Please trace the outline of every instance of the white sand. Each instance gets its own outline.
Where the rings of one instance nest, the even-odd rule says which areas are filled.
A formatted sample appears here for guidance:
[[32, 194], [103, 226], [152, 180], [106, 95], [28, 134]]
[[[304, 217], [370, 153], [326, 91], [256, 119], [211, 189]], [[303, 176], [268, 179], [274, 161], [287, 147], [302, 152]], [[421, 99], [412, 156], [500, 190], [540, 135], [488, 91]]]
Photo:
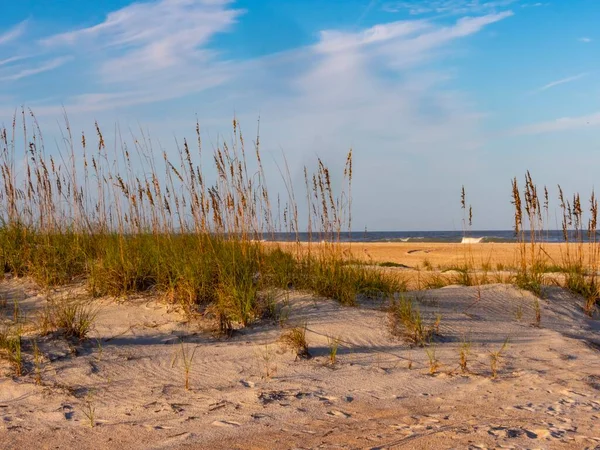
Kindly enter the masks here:
[[[476, 288], [454, 287], [415, 293], [427, 318], [438, 312], [443, 316], [436, 351], [442, 365], [437, 375], [429, 376], [426, 352], [390, 335], [381, 302], [363, 302], [359, 308], [342, 307], [334, 302], [293, 293], [290, 301], [291, 313], [288, 324], [308, 323], [307, 339], [314, 359], [298, 360], [278, 343], [282, 328], [266, 322], [240, 331], [230, 339], [219, 338], [204, 330], [207, 321], [185, 323], [182, 317], [151, 296], [141, 296], [118, 303], [109, 299], [93, 300], [101, 308], [90, 341], [70, 348], [63, 338], [45, 337], [38, 342], [44, 354], [43, 386], [35, 385], [33, 373], [17, 379], [0, 376], [0, 449], [45, 448], [122, 448], [133, 449], [208, 448], [505, 448], [592, 449], [600, 447], [600, 322], [586, 318], [581, 309], [582, 300], [558, 288], [548, 288], [542, 304], [542, 328], [532, 327], [534, 297], [507, 285], [482, 286], [480, 301]], [[29, 282], [11, 280], [0, 283], [0, 292], [10, 301], [16, 298], [29, 318], [47, 301]], [[173, 355], [180, 351], [179, 336], [190, 350], [197, 345], [190, 376], [191, 390], [185, 391], [181, 357], [173, 363]], [[458, 367], [460, 341], [465, 335], [472, 341], [471, 374], [462, 375]], [[498, 350], [507, 336], [510, 340], [496, 380], [490, 378], [489, 352]], [[342, 339], [336, 366], [328, 365], [328, 334]], [[97, 427], [91, 428], [83, 412], [89, 400], [95, 409]], [[82, 287], [60, 290], [54, 295], [81, 296]], [[265, 378], [267, 364], [274, 375]], [[515, 318], [520, 307], [523, 315], [520, 321]], [[0, 362], [0, 373], [10, 369]]]

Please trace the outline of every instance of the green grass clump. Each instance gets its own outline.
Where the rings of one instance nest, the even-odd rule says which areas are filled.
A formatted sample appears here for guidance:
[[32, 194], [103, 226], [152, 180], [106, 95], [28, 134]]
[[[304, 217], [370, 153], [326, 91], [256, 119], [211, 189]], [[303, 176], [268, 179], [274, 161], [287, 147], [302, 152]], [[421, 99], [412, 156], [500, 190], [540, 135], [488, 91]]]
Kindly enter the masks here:
[[66, 337], [71, 337], [83, 340], [87, 338], [89, 333], [92, 329], [97, 313], [91, 306], [75, 302], [69, 303], [66, 302], [55, 305], [55, 313], [54, 317], [55, 325]]
[[413, 305], [413, 301], [409, 298], [403, 296], [397, 301], [393, 300], [388, 310], [388, 314], [390, 329], [393, 335], [402, 336], [411, 343], [415, 345], [422, 346], [431, 341], [441, 321], [441, 316], [436, 317], [435, 323], [431, 325], [426, 325], [419, 309]]

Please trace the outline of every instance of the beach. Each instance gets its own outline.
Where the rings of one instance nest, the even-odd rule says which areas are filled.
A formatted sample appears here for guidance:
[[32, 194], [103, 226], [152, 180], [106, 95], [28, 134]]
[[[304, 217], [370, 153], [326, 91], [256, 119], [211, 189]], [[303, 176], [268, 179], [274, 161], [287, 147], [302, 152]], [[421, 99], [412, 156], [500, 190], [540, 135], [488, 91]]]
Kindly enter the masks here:
[[[215, 332], [215, 323], [208, 313], [191, 318], [155, 293], [91, 299], [81, 282], [46, 291], [27, 279], [8, 278], [0, 282], [0, 297], [6, 299], [3, 315], [8, 316], [17, 303], [23, 322], [23, 337], [37, 333], [32, 321], [50, 303], [66, 298], [92, 304], [97, 313], [93, 328], [85, 341], [63, 338], [57, 332], [35, 338], [42, 356], [38, 364], [30, 356], [24, 376], [13, 377], [9, 363], [0, 363], [5, 376], [0, 379], [0, 436], [3, 449], [19, 449], [41, 444], [41, 448], [130, 448], [134, 449], [327, 448], [519, 448], [594, 449], [600, 445], [600, 321], [584, 315], [581, 298], [557, 286], [545, 286], [541, 298], [508, 284], [455, 285], [396, 294], [395, 301], [407, 298], [419, 310], [425, 327], [437, 328], [425, 346], [392, 331], [389, 299], [360, 299], [355, 306], [342, 306], [338, 302], [291, 289], [274, 293], [280, 316], [258, 321], [225, 337]], [[352, 244], [351, 250], [372, 262], [392, 262], [415, 268], [430, 262], [433, 271], [462, 263], [465, 250], [476, 260], [508, 265], [516, 246], [509, 244]], [[281, 341], [287, 329], [303, 328], [310, 358], [301, 358]]]

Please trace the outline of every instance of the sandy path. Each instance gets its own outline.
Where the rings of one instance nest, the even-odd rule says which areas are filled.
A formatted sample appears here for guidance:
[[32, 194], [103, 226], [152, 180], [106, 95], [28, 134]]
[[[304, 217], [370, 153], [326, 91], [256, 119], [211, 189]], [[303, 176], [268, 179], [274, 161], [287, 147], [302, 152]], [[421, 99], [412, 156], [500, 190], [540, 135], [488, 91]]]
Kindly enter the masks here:
[[[581, 313], [581, 301], [558, 288], [548, 288], [541, 303], [542, 327], [532, 327], [534, 296], [505, 285], [491, 285], [480, 288], [453, 287], [414, 293], [425, 317], [443, 315], [435, 354], [443, 365], [435, 376], [428, 375], [427, 356], [422, 348], [413, 348], [389, 333], [386, 314], [378, 302], [363, 302], [359, 308], [346, 308], [330, 301], [297, 294], [291, 295], [289, 325], [307, 323], [311, 360], [297, 360], [277, 342], [283, 330], [275, 324], [263, 323], [241, 331], [226, 341], [202, 330], [198, 323], [184, 323], [179, 315], [151, 297], [134, 298], [121, 303], [102, 298], [92, 341], [72, 347], [56, 337], [39, 340], [45, 356], [42, 387], [34, 384], [32, 374], [17, 379], [0, 377], [0, 440], [2, 448], [29, 448], [36, 442], [43, 448], [458, 448], [600, 448], [600, 324]], [[29, 318], [47, 301], [32, 285], [18, 280], [0, 284], [3, 294], [19, 301]], [[197, 347], [190, 376], [191, 390], [184, 390], [182, 360], [172, 361], [181, 336], [189, 349]], [[471, 373], [463, 376], [458, 369], [458, 350], [464, 336], [472, 341]], [[489, 352], [498, 350], [507, 336], [510, 340], [496, 380], [490, 378]], [[335, 367], [328, 364], [328, 334], [342, 340]], [[95, 409], [96, 428], [91, 428], [84, 413], [88, 401]], [[81, 295], [79, 288], [61, 294]]]

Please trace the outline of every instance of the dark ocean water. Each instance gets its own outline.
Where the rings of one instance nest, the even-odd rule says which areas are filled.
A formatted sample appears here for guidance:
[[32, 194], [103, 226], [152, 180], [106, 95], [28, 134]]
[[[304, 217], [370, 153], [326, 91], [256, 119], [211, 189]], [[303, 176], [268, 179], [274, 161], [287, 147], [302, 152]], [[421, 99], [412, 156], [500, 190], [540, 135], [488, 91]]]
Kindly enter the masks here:
[[[470, 231], [466, 233], [462, 231], [376, 231], [341, 233], [340, 240], [344, 242], [437, 242], [458, 243], [462, 242], [464, 237], [471, 238], [471, 242], [516, 242], [517, 238], [513, 230], [487, 230], [483, 231]], [[549, 242], [564, 242], [564, 236], [562, 230], [545, 230], [541, 236], [537, 236], [535, 240]], [[297, 238], [295, 233], [275, 233], [263, 236], [265, 240], [286, 241], [293, 241]], [[313, 232], [311, 241], [330, 240], [323, 235]], [[569, 231], [569, 241], [574, 242], [579, 240], [578, 233], [574, 231]], [[298, 233], [299, 240], [305, 242], [309, 241], [309, 233]], [[588, 234], [585, 230], [579, 234], [584, 242], [588, 242]], [[529, 239], [528, 231], [525, 235], [525, 240]]]

